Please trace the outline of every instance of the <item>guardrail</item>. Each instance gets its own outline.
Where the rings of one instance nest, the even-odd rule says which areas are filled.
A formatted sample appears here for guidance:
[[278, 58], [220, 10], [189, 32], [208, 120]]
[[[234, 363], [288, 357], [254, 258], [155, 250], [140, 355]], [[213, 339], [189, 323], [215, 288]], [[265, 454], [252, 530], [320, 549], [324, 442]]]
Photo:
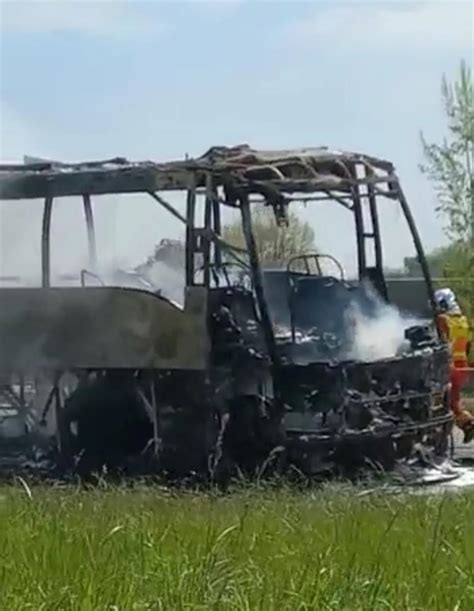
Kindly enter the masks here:
[[[428, 296], [424, 279], [420, 277], [395, 277], [386, 279], [390, 298], [392, 302], [402, 309], [423, 317], [429, 313]], [[433, 281], [435, 289], [447, 287], [451, 288], [455, 293], [465, 314], [469, 319], [471, 323], [471, 328], [474, 328], [474, 278], [470, 277], [465, 278], [453, 277], [434, 277]], [[474, 345], [471, 355], [474, 361]]]

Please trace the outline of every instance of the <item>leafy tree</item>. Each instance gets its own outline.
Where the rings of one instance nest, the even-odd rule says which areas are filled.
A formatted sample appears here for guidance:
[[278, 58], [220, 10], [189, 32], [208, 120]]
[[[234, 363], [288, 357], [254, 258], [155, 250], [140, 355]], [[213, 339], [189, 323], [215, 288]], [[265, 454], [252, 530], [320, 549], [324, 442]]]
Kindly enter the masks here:
[[[474, 256], [470, 256], [464, 244], [453, 243], [448, 246], [438, 248], [425, 255], [433, 278], [437, 279], [448, 278], [462, 278], [468, 275], [474, 276]], [[418, 258], [415, 256], [404, 258], [404, 267], [400, 269], [385, 269], [385, 275], [389, 278], [420, 278], [422, 275], [422, 270]]]
[[[315, 251], [314, 232], [308, 223], [303, 221], [293, 212], [289, 212], [289, 225], [281, 227], [277, 225], [272, 208], [259, 207], [252, 210], [253, 230], [257, 245], [258, 254], [261, 264], [269, 266], [285, 264], [292, 256]], [[223, 228], [223, 239], [232, 245], [241, 248], [245, 248], [245, 242], [240, 219], [239, 219]]]
[[474, 89], [471, 71], [463, 60], [461, 64], [459, 78], [454, 84], [448, 82], [445, 75], [442, 80], [441, 92], [448, 124], [448, 135], [441, 144], [428, 143], [421, 134], [425, 163], [420, 166], [422, 171], [434, 184], [438, 198], [437, 211], [447, 219], [446, 233], [454, 241], [470, 245], [471, 251], [474, 247]]
[[454, 83], [449, 83], [444, 75], [442, 82], [441, 93], [447, 120], [448, 136], [444, 138], [441, 144], [429, 143], [421, 136], [425, 161], [420, 167], [422, 171], [433, 183], [436, 191], [438, 202], [436, 209], [446, 220], [445, 230], [452, 243], [448, 246], [433, 252], [428, 258], [434, 275], [446, 279], [446, 284], [454, 289], [465, 312], [474, 318], [474, 88], [471, 70], [464, 61], [461, 63], [459, 77]]

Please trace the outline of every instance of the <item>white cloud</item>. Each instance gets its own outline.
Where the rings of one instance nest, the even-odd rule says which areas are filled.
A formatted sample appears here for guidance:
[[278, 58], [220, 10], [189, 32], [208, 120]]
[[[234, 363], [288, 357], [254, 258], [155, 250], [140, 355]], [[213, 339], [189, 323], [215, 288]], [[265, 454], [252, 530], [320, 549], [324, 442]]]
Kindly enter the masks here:
[[285, 27], [283, 34], [284, 45], [309, 49], [325, 44], [330, 45], [336, 50], [340, 48], [347, 48], [379, 51], [388, 48], [404, 48], [409, 52], [421, 48], [440, 48], [444, 50], [456, 50], [469, 53], [472, 57], [474, 30], [474, 5], [468, 0], [433, 0], [435, 1], [386, 3], [381, 2], [336, 4], [320, 4], [312, 18], [294, 22]]
[[168, 27], [163, 23], [153, 19], [147, 12], [142, 10], [145, 5], [124, 0], [0, 0], [0, 27], [5, 32], [10, 31], [29, 34], [40, 33], [68, 32], [99, 36], [117, 37], [152, 34], [161, 32]]

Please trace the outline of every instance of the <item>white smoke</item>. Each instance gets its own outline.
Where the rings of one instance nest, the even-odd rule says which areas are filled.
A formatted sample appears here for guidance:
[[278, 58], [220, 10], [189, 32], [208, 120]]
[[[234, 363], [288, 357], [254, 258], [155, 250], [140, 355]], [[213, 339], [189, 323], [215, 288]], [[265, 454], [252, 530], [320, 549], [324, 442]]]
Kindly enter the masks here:
[[[138, 269], [111, 263], [102, 266], [94, 272], [87, 271], [84, 277], [84, 286], [104, 286], [137, 289], [157, 293], [181, 306], [184, 302], [185, 281], [184, 268], [177, 269], [163, 262], [159, 261]], [[72, 282], [77, 285], [79, 280], [77, 276]]]
[[160, 261], [156, 261], [147, 268], [144, 277], [165, 297], [181, 305], [184, 303], [185, 277], [184, 268], [177, 268]]
[[424, 324], [421, 320], [408, 316], [404, 316], [397, 307], [384, 302], [369, 285], [365, 285], [365, 289], [373, 305], [373, 311], [369, 314], [364, 313], [358, 303], [353, 302], [347, 315], [346, 319], [352, 335], [352, 344], [347, 359], [367, 362], [394, 357], [405, 352], [410, 349], [410, 343], [405, 337], [405, 331], [411, 327]]
[[[296, 351], [292, 351], [292, 357], [302, 362], [326, 360], [370, 362], [392, 358], [413, 351], [412, 343], [404, 336], [408, 328], [426, 326], [426, 321], [401, 312], [398, 308], [383, 301], [370, 284], [364, 283], [360, 289], [351, 294], [348, 290], [348, 302], [340, 304], [345, 310], [339, 327], [329, 332], [322, 327], [317, 326], [307, 331], [295, 328]], [[273, 324], [278, 341], [285, 343], [291, 340], [291, 326], [280, 322]], [[340, 318], [335, 311], [327, 310], [329, 327], [333, 326], [333, 317]], [[309, 303], [308, 307], [318, 308], [318, 304]]]

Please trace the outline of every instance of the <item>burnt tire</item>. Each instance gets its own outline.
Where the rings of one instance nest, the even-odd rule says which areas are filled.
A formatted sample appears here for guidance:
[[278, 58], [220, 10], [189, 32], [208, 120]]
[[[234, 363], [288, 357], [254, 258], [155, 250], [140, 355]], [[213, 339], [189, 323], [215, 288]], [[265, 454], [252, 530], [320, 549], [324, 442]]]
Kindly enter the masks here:
[[65, 421], [68, 426], [75, 422], [76, 433], [73, 437], [73, 451], [78, 457], [76, 471], [83, 476], [101, 470], [103, 466], [112, 471], [120, 468], [129, 457], [139, 455], [146, 446], [153, 433], [152, 426], [145, 413], [140, 402], [133, 379], [125, 376], [119, 378], [100, 378], [77, 389], [70, 398], [65, 406]]

